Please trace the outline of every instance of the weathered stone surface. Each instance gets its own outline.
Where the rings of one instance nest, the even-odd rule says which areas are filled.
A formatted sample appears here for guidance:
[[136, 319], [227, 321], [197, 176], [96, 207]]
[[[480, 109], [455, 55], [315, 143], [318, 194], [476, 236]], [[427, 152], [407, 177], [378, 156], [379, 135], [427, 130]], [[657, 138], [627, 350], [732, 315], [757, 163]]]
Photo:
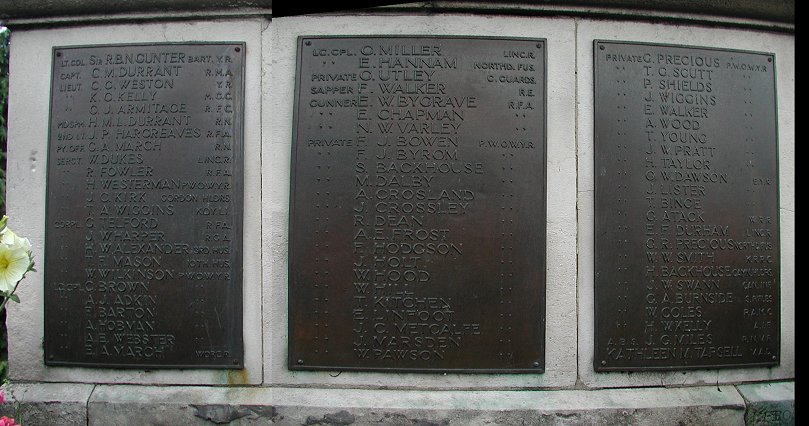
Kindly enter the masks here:
[[171, 424], [194, 425], [229, 424], [233, 422], [237, 424], [271, 424], [278, 414], [270, 398], [272, 393], [270, 389], [228, 388], [125, 386], [99, 386], [88, 404], [89, 425], [127, 424], [128, 419], [138, 418], [144, 424]]
[[[746, 0], [709, 0], [686, 2], [678, 0], [649, 0], [645, 1], [631, 0], [572, 0], [548, 2], [548, 1], [522, 1], [522, 11], [540, 11], [547, 7], [550, 2], [554, 7], [587, 8], [594, 14], [596, 8], [607, 8], [627, 11], [640, 10], [653, 10], [657, 12], [703, 14], [770, 20], [794, 23], [795, 15], [795, 0], [766, 1]], [[286, 5], [280, 4], [273, 8], [273, 0], [132, 0], [116, 4], [115, 10], [122, 12], [151, 12], [158, 10], [199, 11], [237, 7], [273, 9], [277, 15], [335, 11], [353, 7], [352, 3], [342, 4], [301, 5], [294, 2]], [[73, 14], [108, 13], [111, 9], [105, 0], [30, 0], [23, 2], [12, 0], [0, 0], [0, 16], [21, 17], [51, 16], [61, 14]], [[487, 10], [509, 9], [509, 6], [493, 4], [487, 5], [482, 2], [470, 2], [466, 5], [457, 2], [442, 2], [441, 8], [459, 10], [473, 8]], [[424, 8], [420, 3], [402, 6], [398, 4], [398, 8]], [[395, 4], [401, 3], [396, 1], [376, 1], [376, 5]]]
[[272, 418], [276, 416], [276, 412], [275, 408], [271, 406], [249, 405], [241, 405], [237, 406], [220, 404], [214, 405], [191, 405], [195, 410], [195, 415], [200, 418], [210, 421], [217, 424], [226, 424], [238, 419], [248, 417], [249, 419], [260, 418]]
[[314, 416], [308, 416], [304, 424], [307, 425], [349, 425], [354, 423], [357, 417], [344, 410], [335, 413], [325, 414], [319, 419]]
[[146, 424], [181, 424], [186, 425], [237, 424], [312, 425], [334, 426], [361, 425], [445, 426], [455, 424], [472, 425], [509, 425], [624, 424], [657, 425], [663, 420], [682, 425], [736, 425], [744, 423], [745, 402], [733, 386], [673, 388], [539, 391], [419, 391], [342, 389], [183, 387], [123, 386], [98, 386], [89, 402], [88, 415], [90, 425], [123, 424], [134, 417]]
[[3, 387], [5, 398], [5, 403], [0, 405], [0, 415], [12, 417], [19, 423], [30, 425], [52, 426], [87, 424], [87, 402], [94, 387], [93, 385], [77, 384], [18, 384], [14, 383]]
[[758, 425], [780, 425], [789, 426], [795, 424], [795, 391], [794, 382], [783, 382], [781, 383], [771, 383], [740, 385], [736, 387], [746, 402], [745, 424], [749, 426]]
[[[0, 414], [15, 416], [27, 424], [44, 425], [84, 424], [95, 425], [130, 424], [134, 418], [143, 424], [209, 425], [213, 424], [276, 425], [322, 425], [326, 426], [373, 425], [429, 426], [468, 425], [529, 425], [624, 424], [657, 426], [661, 423], [683, 425], [794, 425], [794, 382], [704, 387], [537, 391], [435, 391], [230, 387], [178, 387], [119, 385], [56, 384], [15, 384], [6, 390], [7, 403], [0, 406]], [[24, 410], [15, 413], [16, 403]]]
[[598, 409], [583, 411], [567, 411], [551, 412], [528, 410], [517, 410], [497, 411], [468, 409], [431, 411], [419, 410], [387, 410], [351, 409], [343, 412], [345, 417], [354, 417], [354, 421], [350, 423], [328, 422], [323, 419], [319, 420], [317, 415], [311, 415], [301, 422], [301, 414], [295, 409], [279, 410], [280, 416], [275, 424], [294, 425], [341, 425], [364, 426], [369, 425], [418, 426], [437, 426], [460, 425], [480, 426], [489, 425], [521, 425], [536, 426], [598, 424], [627, 425], [659, 425], [663, 421], [684, 426], [689, 425], [737, 425], [742, 423], [742, 407], [679, 407], [675, 408], [641, 409]]
[[64, 0], [30, 1], [21, 2], [12, 0], [0, 0], [0, 17], [13, 17], [26, 18], [65, 15], [92, 14], [108, 14], [112, 12], [127, 13], [164, 11], [197, 11], [214, 10], [238, 7], [253, 8], [272, 8], [272, 0], [140, 0], [120, 2], [112, 9], [109, 3], [103, 0]]

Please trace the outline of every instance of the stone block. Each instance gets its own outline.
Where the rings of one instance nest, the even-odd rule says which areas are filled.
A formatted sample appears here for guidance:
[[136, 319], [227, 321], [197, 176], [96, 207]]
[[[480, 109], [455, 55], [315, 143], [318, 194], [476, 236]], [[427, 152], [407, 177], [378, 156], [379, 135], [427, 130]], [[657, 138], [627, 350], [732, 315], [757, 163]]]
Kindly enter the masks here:
[[87, 420], [87, 402], [94, 387], [93, 385], [85, 384], [12, 383], [4, 386], [5, 398], [5, 403], [0, 406], [0, 415], [13, 417], [18, 424], [50, 426], [86, 424]]
[[44, 364], [42, 343], [44, 326], [42, 307], [44, 302], [44, 273], [30, 273], [17, 291], [22, 303], [9, 306], [8, 315], [10, 378], [14, 381], [33, 381], [107, 383], [222, 384], [244, 385], [260, 383], [262, 379], [261, 272], [261, 232], [254, 232], [261, 227], [261, 140], [260, 93], [252, 88], [261, 86], [261, 33], [267, 21], [262, 18], [209, 21], [155, 22], [134, 24], [102, 25], [49, 29], [14, 29], [14, 48], [10, 60], [11, 67], [9, 97], [14, 99], [9, 112], [9, 139], [15, 142], [9, 147], [7, 162], [7, 210], [16, 232], [30, 239], [36, 264], [42, 265], [44, 256], [47, 147], [51, 77], [50, 68], [54, 46], [79, 46], [113, 44], [144, 44], [166, 42], [228, 41], [245, 43], [244, 151], [243, 312], [244, 370], [186, 369], [134, 369], [49, 367]]
[[[262, 152], [264, 208], [263, 227], [265, 254], [263, 258], [265, 355], [265, 382], [273, 385], [290, 386], [306, 385], [441, 389], [502, 389], [575, 386], [576, 377], [576, 246], [576, 203], [575, 96], [575, 58], [570, 53], [575, 49], [575, 21], [567, 19], [463, 16], [449, 14], [437, 16], [400, 16], [393, 20], [383, 16], [319, 16], [285, 17], [274, 19], [265, 35], [265, 69], [271, 70], [263, 88], [264, 111], [267, 128]], [[369, 34], [441, 36], [462, 36], [543, 38], [547, 40], [547, 216], [546, 259], [542, 260], [546, 265], [546, 346], [544, 374], [465, 374], [363, 373], [331, 371], [288, 371], [287, 366], [288, 314], [287, 310], [288, 274], [287, 255], [289, 218], [290, 160], [295, 92], [297, 36], [342, 35], [365, 35]]]
[[745, 384], [736, 387], [746, 402], [745, 425], [750, 426], [790, 426], [795, 424], [795, 382], [779, 382], [775, 383]]
[[211, 424], [338, 425], [407, 425], [438, 426], [455, 424], [474, 425], [509, 425], [622, 424], [657, 425], [663, 421], [683, 425], [737, 425], [743, 423], [745, 403], [733, 386], [696, 387], [672, 389], [660, 388], [541, 391], [435, 391], [283, 388], [165, 387], [141, 386], [99, 386], [89, 402], [88, 415], [90, 425], [123, 424], [134, 419], [146, 424]]
[[[794, 158], [795, 153], [794, 126], [795, 113], [794, 104], [794, 38], [787, 34], [753, 33], [744, 30], [721, 28], [704, 28], [682, 25], [661, 25], [639, 22], [628, 25], [624, 22], [604, 20], [580, 20], [577, 27], [577, 119], [579, 219], [578, 246], [578, 359], [579, 379], [587, 387], [666, 386], [726, 384], [754, 381], [789, 379], [795, 375], [794, 329], [795, 307], [795, 247], [789, 244], [795, 232], [794, 209], [795, 196], [793, 184], [795, 179]], [[775, 53], [778, 142], [779, 182], [781, 186], [779, 206], [781, 241], [781, 308], [780, 365], [768, 368], [741, 368], [672, 370], [596, 373], [593, 368], [594, 352], [595, 277], [593, 266], [595, 261], [594, 190], [595, 185], [594, 142], [594, 75], [593, 40], [639, 41], [664, 44], [710, 47]]]

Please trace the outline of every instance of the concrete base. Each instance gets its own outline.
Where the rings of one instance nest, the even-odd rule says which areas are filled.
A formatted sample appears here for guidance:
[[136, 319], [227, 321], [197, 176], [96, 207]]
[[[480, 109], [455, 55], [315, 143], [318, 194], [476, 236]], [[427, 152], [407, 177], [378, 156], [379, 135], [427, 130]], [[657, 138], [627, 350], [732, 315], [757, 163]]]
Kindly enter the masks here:
[[662, 387], [625, 389], [534, 391], [433, 391], [233, 387], [177, 387], [121, 385], [50, 384], [15, 384], [7, 390], [7, 403], [1, 406], [3, 414], [12, 415], [17, 407], [18, 418], [27, 424], [48, 425], [82, 424], [95, 425], [149, 424], [203, 425], [218, 424], [340, 425], [512, 425], [615, 424], [650, 425], [668, 424], [691, 425], [794, 424], [794, 382], [763, 384], [669, 388]]

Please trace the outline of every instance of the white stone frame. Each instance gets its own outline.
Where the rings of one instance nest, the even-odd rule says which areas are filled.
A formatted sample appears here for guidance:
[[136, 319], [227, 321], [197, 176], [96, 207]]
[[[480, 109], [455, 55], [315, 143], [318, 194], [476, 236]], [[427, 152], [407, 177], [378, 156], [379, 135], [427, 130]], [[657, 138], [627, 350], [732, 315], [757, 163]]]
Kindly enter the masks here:
[[[794, 36], [774, 33], [752, 33], [748, 30], [734, 30], [692, 26], [586, 20], [582, 19], [577, 24], [577, 46], [578, 80], [577, 84], [578, 194], [579, 228], [578, 232], [579, 344], [579, 377], [587, 387], [618, 387], [717, 384], [793, 378], [795, 373], [794, 323], [795, 313], [795, 256], [794, 245], [795, 223], [794, 163], [795, 153], [794, 126]], [[775, 53], [779, 176], [780, 184], [781, 294], [781, 365], [773, 368], [747, 368], [668, 371], [596, 373], [593, 368], [594, 346], [594, 192], [593, 125], [594, 121], [593, 78], [593, 41], [598, 39], [710, 47]]]
[[[91, 44], [220, 41], [246, 42], [245, 98], [244, 231], [243, 237], [245, 370], [160, 369], [156, 370], [45, 367], [42, 357], [43, 320], [42, 316], [43, 276], [39, 272], [30, 274], [19, 288], [22, 303], [9, 306], [9, 353], [12, 381], [197, 385], [254, 385], [323, 388], [496, 390], [595, 388], [700, 385], [791, 379], [795, 374], [795, 123], [795, 35], [753, 30], [559, 17], [480, 16], [459, 14], [415, 15], [342, 15], [286, 17], [269, 21], [261, 17], [237, 19], [175, 21], [15, 30], [12, 36], [7, 205], [15, 231], [31, 239], [37, 261], [43, 260], [46, 166], [52, 47]], [[450, 374], [288, 371], [287, 366], [287, 319], [289, 195], [297, 39], [298, 35], [405, 35], [543, 38], [547, 40], [547, 239], [546, 272], [546, 364], [544, 374]], [[781, 366], [762, 368], [630, 373], [594, 373], [593, 368], [593, 237], [593, 39], [663, 43], [768, 52], [776, 53], [781, 255]]]
[[[415, 16], [368, 16], [328, 16], [286, 17], [273, 20], [265, 40], [265, 69], [270, 69], [271, 77], [264, 89], [264, 108], [268, 125], [263, 152], [264, 202], [263, 221], [267, 251], [263, 261], [265, 309], [265, 383], [272, 385], [383, 388], [462, 389], [561, 388], [574, 386], [576, 382], [576, 345], [575, 234], [576, 230], [575, 155], [575, 109], [573, 93], [575, 89], [574, 24], [570, 19], [471, 16], [465, 15]], [[546, 263], [546, 360], [545, 374], [449, 374], [291, 371], [287, 369], [287, 260], [289, 209], [289, 183], [297, 45], [299, 35], [407, 35], [546, 38], [547, 51], [547, 258], [537, 260]]]
[[42, 269], [44, 242], [46, 175], [52, 47], [57, 46], [83, 46], [93, 44], [224, 41], [245, 43], [244, 186], [243, 279], [244, 370], [190, 369], [128, 369], [49, 367], [43, 363], [43, 274], [39, 272], [29, 274], [20, 286], [18, 292], [22, 302], [9, 307], [8, 321], [10, 377], [11, 381], [215, 385], [240, 384], [259, 384], [262, 380], [261, 297], [261, 233], [255, 230], [260, 229], [261, 191], [260, 157], [261, 135], [261, 98], [258, 90], [250, 89], [261, 87], [261, 34], [266, 25], [264, 18], [139, 24], [104, 25], [55, 29], [18, 30], [13, 32], [10, 70], [7, 207], [15, 232], [30, 239], [34, 248], [35, 260]]

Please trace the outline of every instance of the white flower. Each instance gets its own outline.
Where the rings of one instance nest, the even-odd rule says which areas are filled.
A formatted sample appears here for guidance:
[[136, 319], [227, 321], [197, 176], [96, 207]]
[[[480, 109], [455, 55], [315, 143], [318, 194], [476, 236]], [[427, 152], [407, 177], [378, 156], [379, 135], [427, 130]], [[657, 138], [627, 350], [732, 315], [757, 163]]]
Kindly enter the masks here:
[[30, 253], [32, 249], [30, 241], [26, 238], [22, 238], [12, 231], [6, 226], [0, 233], [0, 243], [13, 247], [21, 248], [27, 252], [25, 253]]
[[4, 244], [0, 244], [0, 291], [8, 293], [12, 291], [29, 269], [30, 265], [30, 261], [29, 254], [23, 248], [16, 246], [11, 246]]

